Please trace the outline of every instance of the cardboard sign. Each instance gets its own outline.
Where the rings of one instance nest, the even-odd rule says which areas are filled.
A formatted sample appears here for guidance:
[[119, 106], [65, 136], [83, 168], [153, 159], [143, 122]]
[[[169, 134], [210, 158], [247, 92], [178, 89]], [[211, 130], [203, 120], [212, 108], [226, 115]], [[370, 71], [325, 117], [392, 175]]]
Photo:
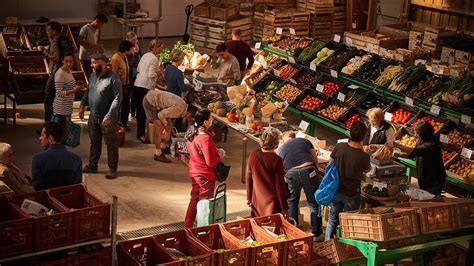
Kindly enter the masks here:
[[352, 46], [353, 44], [352, 39], [348, 37], [346, 37], [346, 43], [348, 46]]
[[397, 54], [395, 55], [396, 59], [397, 60], [401, 62], [405, 61], [404, 60], [403, 55], [399, 54]]
[[255, 47], [256, 49], [260, 49], [261, 47], [261, 42], [257, 42], [255, 45]]
[[277, 27], [276, 30], [276, 34], [281, 35], [282, 35], [283, 29], [279, 27]]
[[351, 85], [347, 87], [351, 89], [355, 89], [360, 88], [356, 85], [352, 84], [353, 85]]
[[416, 60], [415, 61], [415, 65], [421, 64], [426, 65], [426, 60], [418, 59]]
[[441, 108], [440, 107], [436, 105], [432, 105], [430, 111], [432, 113], [436, 115], [439, 115], [440, 113]]
[[410, 97], [405, 97], [405, 103], [408, 105], [413, 107], [414, 106], [414, 102], [413, 99], [409, 98]]
[[470, 159], [472, 155], [472, 150], [466, 148], [462, 148], [461, 155], [462, 156], [467, 159]]
[[296, 35], [295, 29], [293, 28], [289, 28], [290, 35]]
[[312, 71], [316, 71], [316, 64], [314, 63], [310, 63], [310, 68]]
[[470, 125], [472, 120], [471, 121], [471, 117], [466, 115], [461, 115], [461, 122], [467, 125]]
[[309, 123], [303, 120], [302, 119], [298, 127], [298, 128], [302, 130], [300, 131], [306, 132], [307, 129], [309, 125]]
[[344, 94], [340, 92], [339, 91], [337, 98], [339, 101], [344, 102], [345, 100], [345, 94]]
[[337, 43], [339, 43], [341, 40], [341, 36], [337, 34], [335, 34], [334, 37], [333, 41]]
[[192, 75], [195, 79], [199, 74], [201, 72], [194, 70], [193, 74]]
[[324, 86], [320, 84], [317, 84], [316, 91], [317, 91], [321, 93], [323, 93], [324, 89]]
[[373, 48], [374, 50], [374, 45], [369, 43], [368, 42], [367, 47], [368, 51], [371, 52], [372, 52]]
[[392, 120], [393, 114], [388, 112], [387, 111], [384, 115], [384, 119], [389, 122], [393, 121]]
[[331, 70], [330, 72], [332, 77], [337, 78], [338, 78], [338, 72], [335, 70]]
[[273, 72], [275, 76], [280, 77], [280, 73], [277, 69], [273, 69]]
[[288, 57], [290, 63], [295, 64], [296, 63], [295, 58], [290, 56], [291, 57]]
[[448, 135], [442, 134], [440, 134], [440, 142], [448, 144], [449, 143], [449, 139]]

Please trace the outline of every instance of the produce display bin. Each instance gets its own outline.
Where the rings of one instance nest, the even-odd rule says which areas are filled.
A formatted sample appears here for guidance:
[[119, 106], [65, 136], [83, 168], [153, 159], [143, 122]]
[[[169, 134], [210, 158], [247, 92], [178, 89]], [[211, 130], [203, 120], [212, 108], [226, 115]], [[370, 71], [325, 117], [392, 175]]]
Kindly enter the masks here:
[[[294, 103], [302, 93], [304, 91], [295, 85], [294, 84], [289, 82], [285, 82], [279, 88], [275, 90], [272, 96], [273, 98], [283, 102], [285, 101], [289, 103], [290, 104]], [[281, 93], [284, 95], [289, 95], [288, 93], [284, 93], [283, 90], [289, 90], [284, 88], [288, 88], [289, 87], [293, 88], [293, 91], [296, 96], [291, 100], [290, 99], [289, 100], [290, 96], [286, 97], [279, 97], [278, 98], [277, 93]]]
[[391, 105], [392, 101], [386, 98], [382, 97], [378, 95], [373, 92], [369, 92], [366, 97], [365, 97], [360, 101], [355, 106], [364, 112], [365, 112], [372, 108], [377, 107], [382, 108], [380, 109], [385, 110]]
[[351, 107], [348, 111], [339, 118], [338, 121], [343, 128], [350, 129], [351, 124], [349, 124], [349, 119], [350, 119], [355, 115], [359, 115], [360, 119], [359, 120], [365, 123], [369, 122], [368, 121], [368, 119], [365, 113], [353, 107]]
[[[389, 106], [385, 112], [393, 115], [392, 121], [387, 121], [396, 124], [399, 126], [403, 126], [412, 123], [410, 122], [417, 119], [420, 112], [417, 108], [406, 105], [396, 101], [393, 101], [391, 105]], [[405, 123], [392, 122], [395, 115], [395, 113], [398, 109], [402, 109], [410, 113], [411, 116], [409, 118]]]
[[[320, 93], [316, 91], [313, 89], [305, 89], [301, 95], [293, 102], [293, 105], [298, 109], [302, 111], [307, 112], [314, 114], [318, 113], [316, 111], [320, 106], [324, 104], [324, 103], [328, 98], [328, 96]], [[318, 105], [314, 107], [316, 108], [311, 108], [308, 106], [304, 106], [300, 104], [309, 96], [310, 96], [320, 100], [322, 102]]]
[[458, 224], [460, 228], [465, 228], [474, 227], [474, 199], [458, 198], [435, 198], [427, 200], [423, 201], [425, 202], [438, 202], [455, 203], [457, 206], [457, 214], [459, 224]]
[[[273, 229], [272, 234], [269, 233], [270, 236], [284, 243], [284, 249], [286, 261], [283, 262], [284, 265], [303, 265], [311, 262], [311, 255], [313, 244], [313, 234], [304, 232], [299, 229], [288, 222], [286, 220], [281, 214], [276, 214], [270, 216], [255, 218], [252, 220], [265, 231]], [[286, 239], [279, 239], [275, 236], [286, 234]]]
[[6, 197], [0, 197], [0, 209], [2, 210], [0, 213], [0, 258], [33, 251], [33, 242], [34, 244], [33, 235], [34, 237], [33, 230], [34, 222], [32, 218], [19, 210], [8, 201]]
[[317, 84], [320, 80], [322, 76], [322, 75], [317, 74], [308, 70], [304, 68], [302, 68], [298, 73], [293, 76], [293, 79], [296, 81], [296, 85], [302, 88], [308, 89], [312, 89], [314, 90]]
[[400, 239], [415, 236], [419, 233], [419, 229], [416, 211], [412, 209], [400, 208], [388, 208], [394, 211], [386, 214], [387, 208], [373, 208], [356, 211], [339, 213], [340, 220], [341, 236], [345, 238], [376, 241], [384, 241]]
[[[340, 102], [333, 98], [328, 98], [328, 100], [320, 106], [317, 110], [317, 112], [318, 116], [325, 120], [326, 120], [331, 123], [336, 124], [339, 126], [338, 119], [348, 112], [350, 108], [350, 106], [346, 104]], [[338, 115], [336, 114], [332, 117], [325, 116], [321, 111], [326, 110], [330, 105], [335, 105], [341, 108], [345, 108], [345, 111], [344, 111]]]
[[110, 247], [106, 248], [103, 248], [98, 250], [87, 252], [74, 256], [74, 266], [108, 266], [112, 264], [110, 264], [111, 258], [111, 251]]
[[340, 242], [335, 239], [331, 239], [320, 244], [315, 247], [315, 252], [318, 256], [329, 260], [331, 264], [346, 262], [358, 259], [363, 257], [362, 253], [355, 247], [345, 244]]
[[251, 246], [251, 265], [283, 265], [285, 260], [284, 243], [276, 241], [249, 219], [240, 220], [219, 224], [223, 230], [223, 234], [228, 236], [230, 240], [237, 244], [242, 243], [250, 238], [254, 241], [258, 242], [259, 245], [255, 246], [247, 245]]
[[17, 56], [25, 54], [31, 54], [31, 50], [29, 44], [25, 35], [24, 34], [23, 29], [21, 25], [5, 25], [0, 27], [0, 54], [5, 58], [13, 56]]
[[171, 255], [162, 245], [157, 243], [152, 236], [133, 240], [129, 240], [125, 241], [119, 243], [117, 249], [117, 258], [119, 266], [131, 266], [154, 265], [183, 266], [187, 266], [187, 261], [183, 259], [179, 259]]
[[437, 116], [436, 116], [424, 111], [421, 111], [418, 115], [416, 119], [412, 119], [408, 124], [407, 122], [407, 127], [413, 129], [415, 124], [423, 119], [430, 120], [438, 124], [437, 130], [433, 125], [432, 122], [428, 121], [432, 125], [435, 130], [435, 134], [438, 134], [445, 126], [449, 121], [450, 120]]
[[49, 190], [50, 195], [72, 211], [74, 222], [74, 241], [79, 242], [107, 237], [110, 236], [110, 213], [111, 205], [98, 199], [89, 192], [87, 190], [81, 183], [80, 185], [76, 185], [54, 188]]
[[245, 245], [246, 244], [238, 243], [229, 239], [228, 235], [222, 234], [221, 229], [218, 224], [216, 224], [194, 228], [189, 229], [190, 234], [197, 239], [203, 244], [216, 252], [215, 256], [216, 260], [215, 262], [217, 266], [228, 265], [235, 265], [250, 266], [250, 248]]
[[74, 237], [73, 213], [67, 208], [55, 199], [54, 199], [45, 191], [41, 191], [32, 193], [13, 196], [9, 199], [16, 207], [20, 208], [24, 200], [27, 199], [37, 202], [54, 211], [54, 214], [37, 217], [33, 217], [34, 221], [34, 250], [44, 250], [73, 243]]
[[217, 3], [210, 6], [210, 18], [212, 19], [225, 21], [229, 21], [239, 15], [239, 6], [232, 4], [221, 3]]

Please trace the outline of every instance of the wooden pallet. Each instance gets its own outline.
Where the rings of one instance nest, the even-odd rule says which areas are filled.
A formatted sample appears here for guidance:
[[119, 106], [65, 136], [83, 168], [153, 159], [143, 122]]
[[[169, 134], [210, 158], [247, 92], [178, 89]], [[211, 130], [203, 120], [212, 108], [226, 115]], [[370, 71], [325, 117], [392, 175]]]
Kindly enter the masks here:
[[409, 34], [409, 50], [411, 50], [422, 49], [422, 45], [424, 37], [424, 32], [412, 31], [410, 31]]
[[389, 36], [381, 34], [377, 32], [373, 31], [360, 31], [350, 32], [346, 31], [344, 34], [344, 42], [347, 43], [348, 37], [351, 41], [353, 46], [357, 47], [359, 49], [367, 51], [369, 50], [368, 45], [370, 44], [372, 47], [372, 52], [378, 53], [379, 48], [384, 48], [389, 50], [393, 50], [397, 48], [404, 47], [408, 47], [408, 39], [403, 39], [393, 38]]

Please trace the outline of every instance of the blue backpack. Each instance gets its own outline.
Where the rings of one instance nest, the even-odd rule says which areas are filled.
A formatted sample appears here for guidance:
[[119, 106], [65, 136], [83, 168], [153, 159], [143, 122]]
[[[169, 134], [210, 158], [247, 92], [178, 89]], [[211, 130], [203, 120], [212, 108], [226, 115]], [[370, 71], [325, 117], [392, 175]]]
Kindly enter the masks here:
[[326, 206], [331, 204], [334, 196], [339, 186], [340, 179], [338, 170], [335, 162], [334, 162], [326, 166], [325, 170], [325, 174], [320, 184], [318, 189], [314, 195], [317, 202], [321, 205], [326, 205]]

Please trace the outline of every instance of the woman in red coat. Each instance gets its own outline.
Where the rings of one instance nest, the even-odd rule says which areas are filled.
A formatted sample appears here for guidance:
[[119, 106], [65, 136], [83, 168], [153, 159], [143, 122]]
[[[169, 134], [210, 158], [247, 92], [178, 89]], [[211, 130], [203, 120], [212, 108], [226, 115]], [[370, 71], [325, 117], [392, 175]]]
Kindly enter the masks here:
[[264, 131], [260, 137], [261, 143], [261, 148], [251, 152], [248, 159], [247, 173], [246, 177], [247, 203], [251, 208], [251, 213], [252, 217], [264, 216], [278, 213], [287, 214], [288, 206], [287, 186], [284, 180], [285, 171], [284, 170], [283, 160], [274, 152], [279, 144], [281, 134], [277, 129], [269, 128]]
[[212, 198], [214, 193], [215, 184], [216, 178], [215, 180], [214, 168], [221, 158], [222, 159], [225, 155], [224, 150], [217, 148], [212, 138], [212, 133], [208, 131], [212, 124], [213, 118], [209, 110], [198, 110], [195, 115], [195, 124], [186, 132], [187, 146], [189, 154], [189, 174], [192, 183], [191, 198], [188, 207], [185, 219], [185, 228], [191, 228], [193, 227], [197, 212], [197, 204], [199, 200]]

